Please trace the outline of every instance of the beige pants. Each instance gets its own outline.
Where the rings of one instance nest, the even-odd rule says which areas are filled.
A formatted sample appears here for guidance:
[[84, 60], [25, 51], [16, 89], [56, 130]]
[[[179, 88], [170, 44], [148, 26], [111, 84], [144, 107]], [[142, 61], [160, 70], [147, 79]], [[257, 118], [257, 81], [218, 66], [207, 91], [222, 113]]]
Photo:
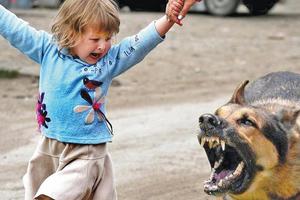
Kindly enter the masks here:
[[111, 158], [107, 150], [106, 144], [92, 145], [65, 144], [43, 136], [33, 156], [29, 162], [28, 168], [23, 180], [25, 188], [25, 200], [31, 200], [43, 196], [47, 196], [53, 199], [58, 200], [116, 200], [117, 198], [114, 181]]

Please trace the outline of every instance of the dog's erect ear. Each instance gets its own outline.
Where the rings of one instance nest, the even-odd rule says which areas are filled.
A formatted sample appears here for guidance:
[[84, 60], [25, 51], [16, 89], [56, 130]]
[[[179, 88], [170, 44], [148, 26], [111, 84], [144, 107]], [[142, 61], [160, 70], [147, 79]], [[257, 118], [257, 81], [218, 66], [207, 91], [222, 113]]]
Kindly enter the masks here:
[[288, 136], [290, 139], [290, 147], [292, 147], [297, 143], [298, 143], [298, 147], [300, 150], [300, 110], [281, 110], [277, 115], [278, 118], [284, 126], [288, 131], [289, 132]]
[[300, 124], [298, 125], [299, 122], [298, 122], [300, 118], [300, 110], [281, 110], [277, 115], [278, 119], [285, 125], [288, 125], [289, 127], [300, 126]]
[[242, 105], [246, 103], [245, 101], [244, 92], [245, 87], [249, 82], [249, 80], [246, 80], [240, 84], [235, 90], [233, 95], [229, 102], [230, 103], [240, 104]]

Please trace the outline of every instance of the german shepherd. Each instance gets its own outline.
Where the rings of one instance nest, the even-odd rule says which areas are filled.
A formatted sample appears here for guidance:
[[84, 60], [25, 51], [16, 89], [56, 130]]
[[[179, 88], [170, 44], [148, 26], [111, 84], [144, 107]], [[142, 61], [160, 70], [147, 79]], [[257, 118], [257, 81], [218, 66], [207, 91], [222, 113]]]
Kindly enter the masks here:
[[204, 191], [210, 195], [219, 196], [220, 199], [249, 200], [300, 200], [300, 74], [288, 72], [275, 72], [258, 79], [247, 86], [249, 81], [245, 81], [238, 86], [229, 102], [215, 111], [215, 114], [204, 114], [199, 118], [200, 132], [198, 136], [199, 143], [203, 146], [207, 155], [211, 168], [211, 174], [209, 179], [204, 182]]

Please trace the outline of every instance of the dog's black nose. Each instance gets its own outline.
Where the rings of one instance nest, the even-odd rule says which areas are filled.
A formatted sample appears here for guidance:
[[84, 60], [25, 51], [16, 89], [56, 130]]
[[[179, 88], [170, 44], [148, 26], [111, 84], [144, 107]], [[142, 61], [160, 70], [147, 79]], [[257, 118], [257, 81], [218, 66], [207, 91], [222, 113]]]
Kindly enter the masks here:
[[220, 123], [218, 119], [215, 115], [209, 114], [204, 114], [199, 117], [199, 122], [200, 128], [204, 131], [206, 131], [210, 129], [216, 128]]

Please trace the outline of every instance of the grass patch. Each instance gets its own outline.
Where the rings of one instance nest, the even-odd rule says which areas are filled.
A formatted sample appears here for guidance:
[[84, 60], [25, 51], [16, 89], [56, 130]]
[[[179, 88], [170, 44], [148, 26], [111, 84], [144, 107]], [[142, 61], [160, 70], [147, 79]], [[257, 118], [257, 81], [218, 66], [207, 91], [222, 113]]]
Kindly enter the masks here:
[[20, 74], [18, 71], [14, 70], [10, 70], [0, 69], [0, 79], [12, 79], [17, 78]]

